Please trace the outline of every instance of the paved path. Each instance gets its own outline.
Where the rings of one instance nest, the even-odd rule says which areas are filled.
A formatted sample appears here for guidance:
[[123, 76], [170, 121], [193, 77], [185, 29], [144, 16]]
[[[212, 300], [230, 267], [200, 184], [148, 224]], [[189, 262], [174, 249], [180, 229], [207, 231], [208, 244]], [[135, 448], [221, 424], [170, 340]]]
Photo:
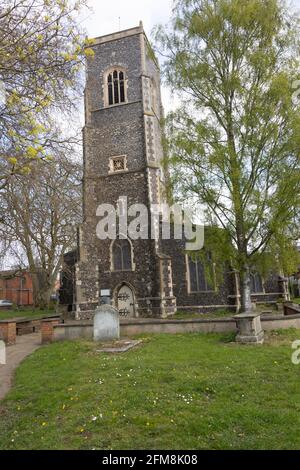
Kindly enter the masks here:
[[9, 390], [11, 386], [14, 375], [15, 370], [20, 363], [24, 358], [30, 354], [35, 350], [41, 346], [41, 337], [40, 333], [34, 333], [30, 334], [21, 336], [17, 336], [17, 341], [16, 345], [10, 346], [6, 348], [6, 365], [0, 365], [0, 400], [3, 399], [6, 394]]

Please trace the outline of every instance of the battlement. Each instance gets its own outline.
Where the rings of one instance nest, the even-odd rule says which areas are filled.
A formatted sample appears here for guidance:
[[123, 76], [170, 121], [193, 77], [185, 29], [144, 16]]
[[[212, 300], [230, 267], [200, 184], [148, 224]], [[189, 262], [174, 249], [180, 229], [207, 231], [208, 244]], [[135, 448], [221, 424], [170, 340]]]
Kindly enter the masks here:
[[139, 26], [121, 31], [116, 32], [105, 35], [95, 38], [94, 39], [94, 45], [104, 44], [104, 43], [113, 41], [125, 38], [131, 36], [141, 34], [145, 34], [142, 21], [141, 20]]

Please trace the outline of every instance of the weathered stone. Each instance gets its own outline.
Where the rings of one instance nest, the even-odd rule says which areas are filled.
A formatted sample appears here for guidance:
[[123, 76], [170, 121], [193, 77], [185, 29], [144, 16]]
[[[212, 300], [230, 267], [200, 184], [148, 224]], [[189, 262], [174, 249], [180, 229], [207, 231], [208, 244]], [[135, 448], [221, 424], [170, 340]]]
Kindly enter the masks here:
[[300, 314], [300, 305], [294, 303], [290, 301], [286, 302], [284, 302], [283, 307], [283, 311], [285, 316], [294, 315]]
[[[165, 171], [161, 124], [164, 115], [161, 100], [159, 67], [141, 24], [138, 27], [97, 38], [93, 45], [94, 57], [87, 61], [87, 75], [85, 97], [85, 125], [83, 131], [84, 161], [83, 188], [83, 222], [78, 231], [78, 249], [65, 256], [65, 270], [62, 277], [61, 299], [68, 304], [70, 310], [76, 310], [74, 317], [79, 320], [92, 318], [96, 308], [104, 299], [100, 292], [109, 291], [111, 304], [125, 317], [166, 317], [173, 314], [178, 310], [206, 312], [227, 308], [237, 312], [240, 305], [240, 291], [237, 272], [228, 265], [222, 266], [223, 281], [216, 282], [216, 273], [212, 271], [211, 282], [202, 282], [204, 288], [192, 289], [184, 239], [177, 239], [171, 234], [170, 239], [131, 239], [131, 269], [114, 269], [112, 239], [97, 239], [96, 228], [100, 218], [95, 215], [100, 204], [109, 203], [116, 207], [118, 202], [126, 196], [128, 208], [134, 204], [143, 204], [150, 212], [150, 204], [166, 203], [166, 184], [169, 172]], [[125, 81], [125, 102], [110, 104], [107, 99], [109, 90], [107, 76], [114, 71], [123, 70]], [[276, 301], [280, 295], [277, 276], [264, 283], [264, 292], [252, 293], [253, 302]], [[114, 161], [121, 162], [121, 171], [114, 167]], [[124, 288], [128, 294], [126, 301], [124, 294]]]
[[126, 352], [136, 346], [142, 343], [142, 340], [120, 340], [122, 341], [117, 341], [110, 345], [103, 347], [99, 350], [98, 349], [99, 352], [116, 353], [121, 353]]
[[113, 307], [109, 305], [102, 305], [96, 308], [94, 319], [94, 341], [104, 341], [108, 340], [117, 339], [120, 337], [120, 322], [118, 310]]
[[236, 322], [238, 333], [236, 337], [236, 341], [240, 343], [249, 344], [262, 344], [264, 341], [264, 333], [262, 328], [261, 323], [260, 313], [252, 312], [246, 312], [233, 316]]

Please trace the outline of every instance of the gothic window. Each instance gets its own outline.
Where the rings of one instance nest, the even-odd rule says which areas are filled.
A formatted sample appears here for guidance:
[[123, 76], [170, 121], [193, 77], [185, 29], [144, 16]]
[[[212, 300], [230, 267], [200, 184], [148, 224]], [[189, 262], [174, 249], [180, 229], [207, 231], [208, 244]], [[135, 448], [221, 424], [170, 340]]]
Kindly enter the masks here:
[[117, 271], [128, 270], [132, 270], [132, 257], [131, 246], [130, 242], [126, 239], [118, 239], [114, 241], [112, 249], [112, 261], [113, 270]]
[[116, 69], [109, 73], [107, 77], [108, 97], [108, 105], [112, 105], [126, 102], [125, 81], [125, 76], [124, 72]]
[[[193, 259], [188, 256], [189, 284], [189, 288], [190, 292], [203, 292], [210, 291], [214, 290], [213, 286], [212, 288], [214, 273], [212, 268], [211, 271], [210, 276], [208, 274], [205, 269], [205, 265], [201, 260], [197, 259]], [[208, 277], [211, 277], [209, 280]], [[210, 264], [212, 267], [211, 263]]]
[[250, 285], [251, 293], [262, 293], [263, 291], [263, 284], [261, 275], [258, 273], [251, 273], [250, 276]]

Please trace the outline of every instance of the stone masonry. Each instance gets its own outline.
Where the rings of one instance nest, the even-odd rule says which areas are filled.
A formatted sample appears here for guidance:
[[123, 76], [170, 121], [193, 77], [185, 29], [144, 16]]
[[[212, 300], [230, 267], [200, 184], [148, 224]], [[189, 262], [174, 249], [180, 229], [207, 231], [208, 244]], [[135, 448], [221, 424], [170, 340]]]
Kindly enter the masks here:
[[[159, 66], [140, 22], [138, 27], [96, 38], [93, 45], [94, 57], [88, 58], [86, 70], [85, 107], [85, 125], [83, 131], [84, 174], [83, 179], [83, 222], [79, 228], [77, 249], [65, 255], [65, 270], [62, 275], [61, 303], [69, 307], [76, 319], [88, 319], [92, 317], [103, 296], [108, 296], [113, 306], [122, 314], [135, 317], [164, 317], [174, 314], [177, 309], [207, 312], [221, 308], [230, 308], [234, 311], [238, 311], [240, 299], [239, 274], [228, 266], [222, 267], [223, 279], [212, 278], [209, 285], [203, 278], [199, 284], [199, 272], [197, 267], [197, 290], [194, 278], [192, 287], [189, 262], [185, 249], [185, 240], [159, 240], [145, 239], [129, 240], [131, 257], [130, 269], [116, 269], [113, 262], [113, 243], [111, 239], [99, 240], [95, 232], [100, 219], [96, 212], [100, 204], [110, 204], [116, 207], [121, 198], [125, 196], [127, 205], [142, 204], [149, 209], [151, 205], [166, 202], [165, 189], [168, 176], [163, 163], [163, 152], [161, 123], [163, 116], [161, 97]], [[264, 288], [253, 293], [253, 301], [276, 301], [281, 295], [277, 274], [264, 283]], [[52, 335], [51, 326], [44, 324], [45, 341]], [[114, 102], [116, 92], [120, 98]]]
[[[135, 315], [163, 315], [174, 312], [176, 303], [172, 291], [172, 277], [166, 278], [166, 274], [170, 269], [170, 261], [159, 253], [159, 249], [154, 240], [132, 240], [132, 269], [127, 271], [114, 271], [111, 267], [111, 240], [99, 240], [96, 236], [96, 228], [98, 221], [96, 211], [99, 204], [108, 203], [116, 206], [120, 197], [126, 196], [128, 206], [135, 203], [141, 203], [149, 208], [151, 203], [158, 203], [163, 200], [165, 175], [161, 161], [163, 157], [160, 123], [163, 113], [160, 94], [160, 81], [159, 68], [141, 23], [139, 27], [95, 39], [93, 47], [95, 55], [87, 63], [87, 78], [85, 96], [85, 107], [86, 123], [83, 131], [84, 141], [84, 167], [83, 198], [84, 220], [79, 232], [79, 260], [76, 266], [76, 318], [87, 318], [99, 303], [100, 290], [110, 290], [113, 304], [117, 306], [119, 289], [124, 285], [129, 286], [132, 291]], [[106, 100], [107, 72], [115, 69], [124, 71], [125, 76], [126, 102], [108, 106]], [[118, 156], [125, 156], [126, 167], [123, 171], [111, 172], [111, 159]]]

